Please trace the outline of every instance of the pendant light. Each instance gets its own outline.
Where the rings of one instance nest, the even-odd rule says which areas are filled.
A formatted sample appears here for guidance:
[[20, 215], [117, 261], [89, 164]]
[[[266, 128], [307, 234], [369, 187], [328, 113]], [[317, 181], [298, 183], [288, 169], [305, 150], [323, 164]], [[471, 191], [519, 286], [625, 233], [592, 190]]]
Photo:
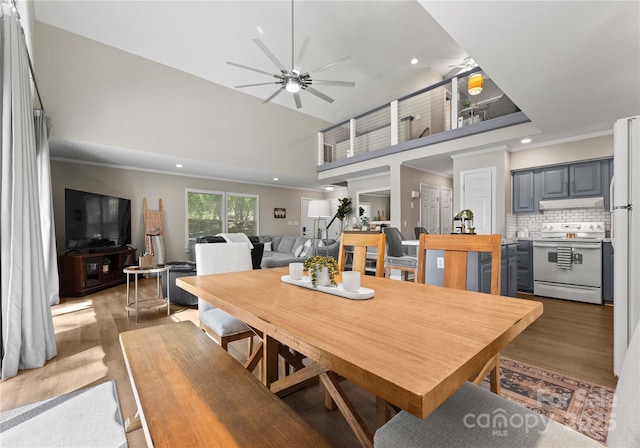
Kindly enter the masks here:
[[475, 73], [470, 75], [468, 79], [468, 94], [474, 96], [479, 94], [482, 92], [484, 79], [482, 73]]

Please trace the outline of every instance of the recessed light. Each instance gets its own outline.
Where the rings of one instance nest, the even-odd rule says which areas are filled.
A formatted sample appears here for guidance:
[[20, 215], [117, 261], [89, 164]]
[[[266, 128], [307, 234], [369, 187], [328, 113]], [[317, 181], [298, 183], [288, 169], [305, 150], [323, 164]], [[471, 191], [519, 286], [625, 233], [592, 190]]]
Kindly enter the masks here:
[[323, 187], [325, 191], [333, 191], [335, 187], [332, 185], [327, 185]]
[[417, 58], [412, 58], [414, 59], [411, 59], [410, 63], [413, 65], [417, 64], [419, 62]]
[[277, 181], [280, 179], [278, 177], [274, 177], [273, 180], [273, 181]]
[[525, 138], [521, 140], [521, 143], [524, 144], [531, 143], [532, 139], [530, 138]]
[[176, 167], [179, 168], [183, 168], [183, 165], [181, 164], [176, 164]]

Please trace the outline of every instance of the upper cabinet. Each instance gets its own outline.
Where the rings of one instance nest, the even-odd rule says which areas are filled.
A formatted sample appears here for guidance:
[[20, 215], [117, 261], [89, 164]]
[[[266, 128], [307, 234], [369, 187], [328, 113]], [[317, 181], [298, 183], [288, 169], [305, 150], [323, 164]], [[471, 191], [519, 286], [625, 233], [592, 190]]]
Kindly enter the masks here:
[[539, 200], [548, 200], [584, 197], [604, 197], [605, 201], [604, 208], [608, 210], [610, 198], [609, 186], [612, 176], [612, 159], [603, 159], [556, 166], [551, 166], [513, 172], [513, 214], [534, 213], [539, 211]]
[[554, 199], [565, 198], [569, 196], [569, 168], [566, 166], [557, 166], [540, 169], [541, 174], [542, 188], [542, 192], [541, 199]]
[[569, 169], [570, 187], [570, 196], [577, 197], [585, 197], [600, 196], [603, 194], [602, 175], [602, 161], [593, 161], [570, 165]]
[[534, 213], [536, 210], [536, 203], [534, 195], [534, 172], [532, 171], [513, 172], [513, 213]]

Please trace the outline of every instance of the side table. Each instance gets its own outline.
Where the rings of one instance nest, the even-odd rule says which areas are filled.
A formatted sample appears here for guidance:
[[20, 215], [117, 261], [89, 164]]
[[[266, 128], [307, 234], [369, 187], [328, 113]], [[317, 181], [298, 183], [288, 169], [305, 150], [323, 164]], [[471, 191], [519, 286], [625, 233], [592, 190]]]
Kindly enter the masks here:
[[[163, 278], [167, 275], [172, 267], [162, 265], [149, 268], [136, 266], [127, 267], [122, 271], [126, 274], [127, 306], [126, 304], [127, 316], [128, 318], [130, 311], [135, 311], [136, 315], [136, 324], [138, 321], [138, 316], [140, 309], [140, 305], [138, 291], [138, 274], [162, 274]], [[146, 300], [142, 311], [152, 311], [167, 307], [167, 316], [170, 316], [170, 293], [167, 289], [166, 301], [161, 298], [160, 275], [157, 275], [156, 300]], [[134, 274], [135, 284], [135, 306], [130, 298], [130, 275]]]

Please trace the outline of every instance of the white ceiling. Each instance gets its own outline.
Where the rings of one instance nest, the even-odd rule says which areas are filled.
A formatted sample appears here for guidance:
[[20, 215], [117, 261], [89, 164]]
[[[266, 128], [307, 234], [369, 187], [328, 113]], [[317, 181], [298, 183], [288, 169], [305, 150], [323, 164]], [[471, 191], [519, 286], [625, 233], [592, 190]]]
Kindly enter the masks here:
[[[316, 78], [356, 82], [356, 87], [316, 86], [318, 90], [336, 99], [331, 105], [303, 91], [301, 112], [335, 123], [345, 120], [423, 86], [430, 69], [433, 75], [442, 76], [467, 55], [471, 55], [488, 74], [526, 114], [541, 132], [534, 137], [534, 145], [582, 136], [610, 132], [614, 119], [640, 113], [640, 1], [517, 2], [457, 1], [296, 1], [295, 6], [295, 38], [297, 47], [309, 36], [302, 68], [307, 70], [350, 55], [350, 61], [325, 70]], [[286, 67], [291, 64], [291, 4], [287, 1], [41, 1], [35, 3], [35, 19], [228, 87], [271, 81], [268, 76], [228, 65], [229, 61], [276, 73], [276, 67], [251, 40], [260, 38]], [[265, 99], [276, 90], [276, 86], [242, 88], [245, 93]], [[283, 93], [273, 101], [295, 109], [291, 94]], [[452, 167], [449, 158], [440, 158], [438, 164], [429, 164], [445, 172]], [[517, 150], [521, 145], [516, 141], [495, 142]], [[121, 163], [134, 168], [137, 162], [132, 158]], [[293, 186], [322, 185], [312, 180], [305, 185], [301, 182]], [[408, 62], [414, 57], [420, 60], [415, 66]]]

